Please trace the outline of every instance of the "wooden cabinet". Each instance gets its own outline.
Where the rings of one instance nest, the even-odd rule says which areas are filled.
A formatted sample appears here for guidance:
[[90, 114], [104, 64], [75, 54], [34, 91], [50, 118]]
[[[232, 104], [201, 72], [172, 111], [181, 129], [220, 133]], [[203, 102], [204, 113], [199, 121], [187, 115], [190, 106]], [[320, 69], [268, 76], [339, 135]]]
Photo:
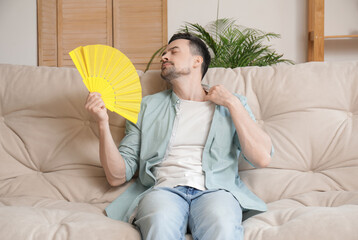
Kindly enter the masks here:
[[[38, 64], [42, 66], [75, 66], [67, 53], [77, 47], [92, 44], [103, 44], [115, 47], [128, 56], [135, 65], [137, 69], [144, 70], [146, 65], [153, 53], [167, 42], [167, 4], [166, 0], [139, 0], [135, 1], [129, 0], [38, 0]], [[159, 68], [159, 64], [154, 64], [152, 68]]]

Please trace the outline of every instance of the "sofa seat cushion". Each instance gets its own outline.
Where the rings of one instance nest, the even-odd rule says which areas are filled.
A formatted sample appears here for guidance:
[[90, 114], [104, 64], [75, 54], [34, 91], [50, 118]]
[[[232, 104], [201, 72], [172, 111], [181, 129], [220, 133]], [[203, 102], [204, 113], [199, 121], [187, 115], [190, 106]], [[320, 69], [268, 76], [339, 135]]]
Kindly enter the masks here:
[[139, 233], [133, 226], [128, 223], [113, 220], [97, 213], [87, 212], [82, 209], [78, 211], [39, 207], [13, 206], [0, 206], [0, 239], [84, 239], [88, 240], [95, 239], [111, 239], [136, 240], [140, 239]]
[[[273, 239], [277, 240], [300, 239], [320, 240], [318, 239], [333, 240], [341, 239], [350, 240], [354, 240], [358, 235], [358, 230], [356, 226], [358, 213], [358, 205], [352, 205], [349, 204], [336, 207], [308, 207], [304, 206], [298, 207], [297, 206], [285, 208], [281, 206], [277, 209], [270, 209], [270, 211], [260, 214], [248, 219], [243, 223], [245, 230], [245, 239]], [[280, 201], [274, 204], [280, 205]]]
[[268, 206], [268, 211], [247, 219], [244, 223], [245, 230], [250, 239], [294, 239], [294, 236], [299, 236], [299, 239], [353, 239], [353, 236], [358, 236], [358, 231], [356, 224], [358, 213], [358, 191], [354, 192], [338, 191], [330, 191], [326, 192], [311, 192], [297, 195], [293, 197], [272, 202]]
[[90, 203], [70, 202], [65, 200], [61, 200], [45, 198], [41, 198], [25, 196], [20, 197], [0, 197], [0, 207], [11, 207], [22, 206], [27, 207], [40, 208], [56, 210], [62, 210], [74, 212], [85, 212], [102, 215], [104, 214], [104, 209], [108, 204], [107, 202], [103, 203]]

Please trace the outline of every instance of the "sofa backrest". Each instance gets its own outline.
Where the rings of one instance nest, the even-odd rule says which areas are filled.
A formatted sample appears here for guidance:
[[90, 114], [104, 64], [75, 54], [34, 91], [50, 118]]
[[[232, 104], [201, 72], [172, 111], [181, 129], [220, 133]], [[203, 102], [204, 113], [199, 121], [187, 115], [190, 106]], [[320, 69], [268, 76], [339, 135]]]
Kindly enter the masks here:
[[[271, 164], [265, 169], [254, 169], [244, 161], [240, 162], [241, 176], [247, 185], [259, 196], [268, 202], [312, 191], [358, 190], [358, 182], [354, 180], [358, 170], [358, 61], [347, 63], [308, 63], [291, 66], [285, 65], [270, 67], [254, 67], [230, 69], [215, 68], [209, 70], [203, 82], [210, 85], [222, 84], [232, 91], [246, 96], [259, 125], [271, 136], [275, 149], [275, 153]], [[111, 188], [107, 183], [99, 160], [98, 147], [98, 132], [96, 124], [83, 107], [88, 93], [76, 69], [4, 65], [0, 65], [0, 196], [12, 197], [23, 196], [59, 199], [96, 204], [103, 208], [127, 187]], [[169, 88], [161, 79], [159, 71], [149, 71], [144, 74], [140, 73], [144, 96]], [[118, 115], [110, 112], [110, 125], [114, 140], [118, 145], [124, 134], [124, 119]]]
[[[58, 199], [76, 202], [84, 202], [96, 204], [103, 208], [117, 196], [124, 188], [111, 189], [107, 182], [99, 160], [98, 127], [84, 107], [88, 92], [76, 68], [62, 68], [23, 66], [0, 64], [0, 196], [9, 198], [22, 196]], [[115, 113], [109, 112], [110, 118], [110, 126], [114, 140], [118, 146], [124, 134], [125, 126], [125, 120]], [[160, 91], [167, 88], [166, 84], [159, 78], [142, 83], [144, 95]], [[141, 79], [146, 79], [152, 75], [148, 74]], [[138, 72], [141, 77], [144, 72]]]
[[282, 65], [270, 67], [253, 67], [230, 69], [210, 69], [204, 81], [210, 85], [222, 84], [232, 91], [245, 95], [259, 125], [271, 136], [275, 149], [275, 153], [269, 168], [252, 170], [251, 166], [244, 161], [240, 161], [241, 177], [253, 191], [267, 202], [311, 192], [358, 191], [358, 185], [357, 177], [358, 171], [358, 62], [317, 63], [316, 62], [293, 65]]

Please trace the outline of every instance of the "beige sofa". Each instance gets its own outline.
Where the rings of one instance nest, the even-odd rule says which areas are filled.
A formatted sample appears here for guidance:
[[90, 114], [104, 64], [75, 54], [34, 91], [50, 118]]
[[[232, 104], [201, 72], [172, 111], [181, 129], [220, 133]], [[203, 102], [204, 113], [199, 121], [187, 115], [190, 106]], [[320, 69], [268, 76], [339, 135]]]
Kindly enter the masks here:
[[[204, 81], [210, 85], [222, 84], [232, 91], [246, 96], [259, 125], [271, 136], [276, 151], [270, 166], [264, 169], [254, 169], [243, 160], [240, 164], [240, 175], [250, 189], [268, 203], [268, 211], [251, 217], [244, 221], [245, 239], [255, 240], [266, 239], [284, 240], [299, 239], [319, 240], [324, 239], [358, 239], [358, 62], [338, 63], [308, 63], [291, 66], [283, 65], [272, 67], [255, 67], [231, 69], [210, 69]], [[7, 65], [1, 64], [0, 71], [0, 239], [141, 239], [138, 231], [129, 224], [110, 219], [104, 215], [104, 208], [128, 187], [131, 182], [119, 187], [109, 187], [98, 158], [98, 128], [83, 107], [88, 93], [76, 69]], [[157, 70], [144, 73], [140, 73], [144, 95], [151, 94], [167, 88]], [[110, 112], [110, 124], [115, 141], [118, 145], [124, 133], [124, 119]]]

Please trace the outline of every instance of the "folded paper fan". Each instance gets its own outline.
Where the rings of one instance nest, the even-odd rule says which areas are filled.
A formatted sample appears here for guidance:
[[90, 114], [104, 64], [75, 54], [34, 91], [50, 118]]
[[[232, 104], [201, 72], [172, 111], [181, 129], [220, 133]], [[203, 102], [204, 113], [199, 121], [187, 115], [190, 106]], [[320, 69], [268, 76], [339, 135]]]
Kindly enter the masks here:
[[142, 90], [137, 72], [135, 68], [131, 62], [123, 53], [116, 49], [109, 46], [101, 45], [88, 45], [84, 47], [81, 46], [73, 50], [69, 53], [76, 67], [83, 79], [84, 84], [90, 92], [99, 92], [106, 106], [106, 108], [119, 114], [135, 124], [137, 122], [142, 96]]

